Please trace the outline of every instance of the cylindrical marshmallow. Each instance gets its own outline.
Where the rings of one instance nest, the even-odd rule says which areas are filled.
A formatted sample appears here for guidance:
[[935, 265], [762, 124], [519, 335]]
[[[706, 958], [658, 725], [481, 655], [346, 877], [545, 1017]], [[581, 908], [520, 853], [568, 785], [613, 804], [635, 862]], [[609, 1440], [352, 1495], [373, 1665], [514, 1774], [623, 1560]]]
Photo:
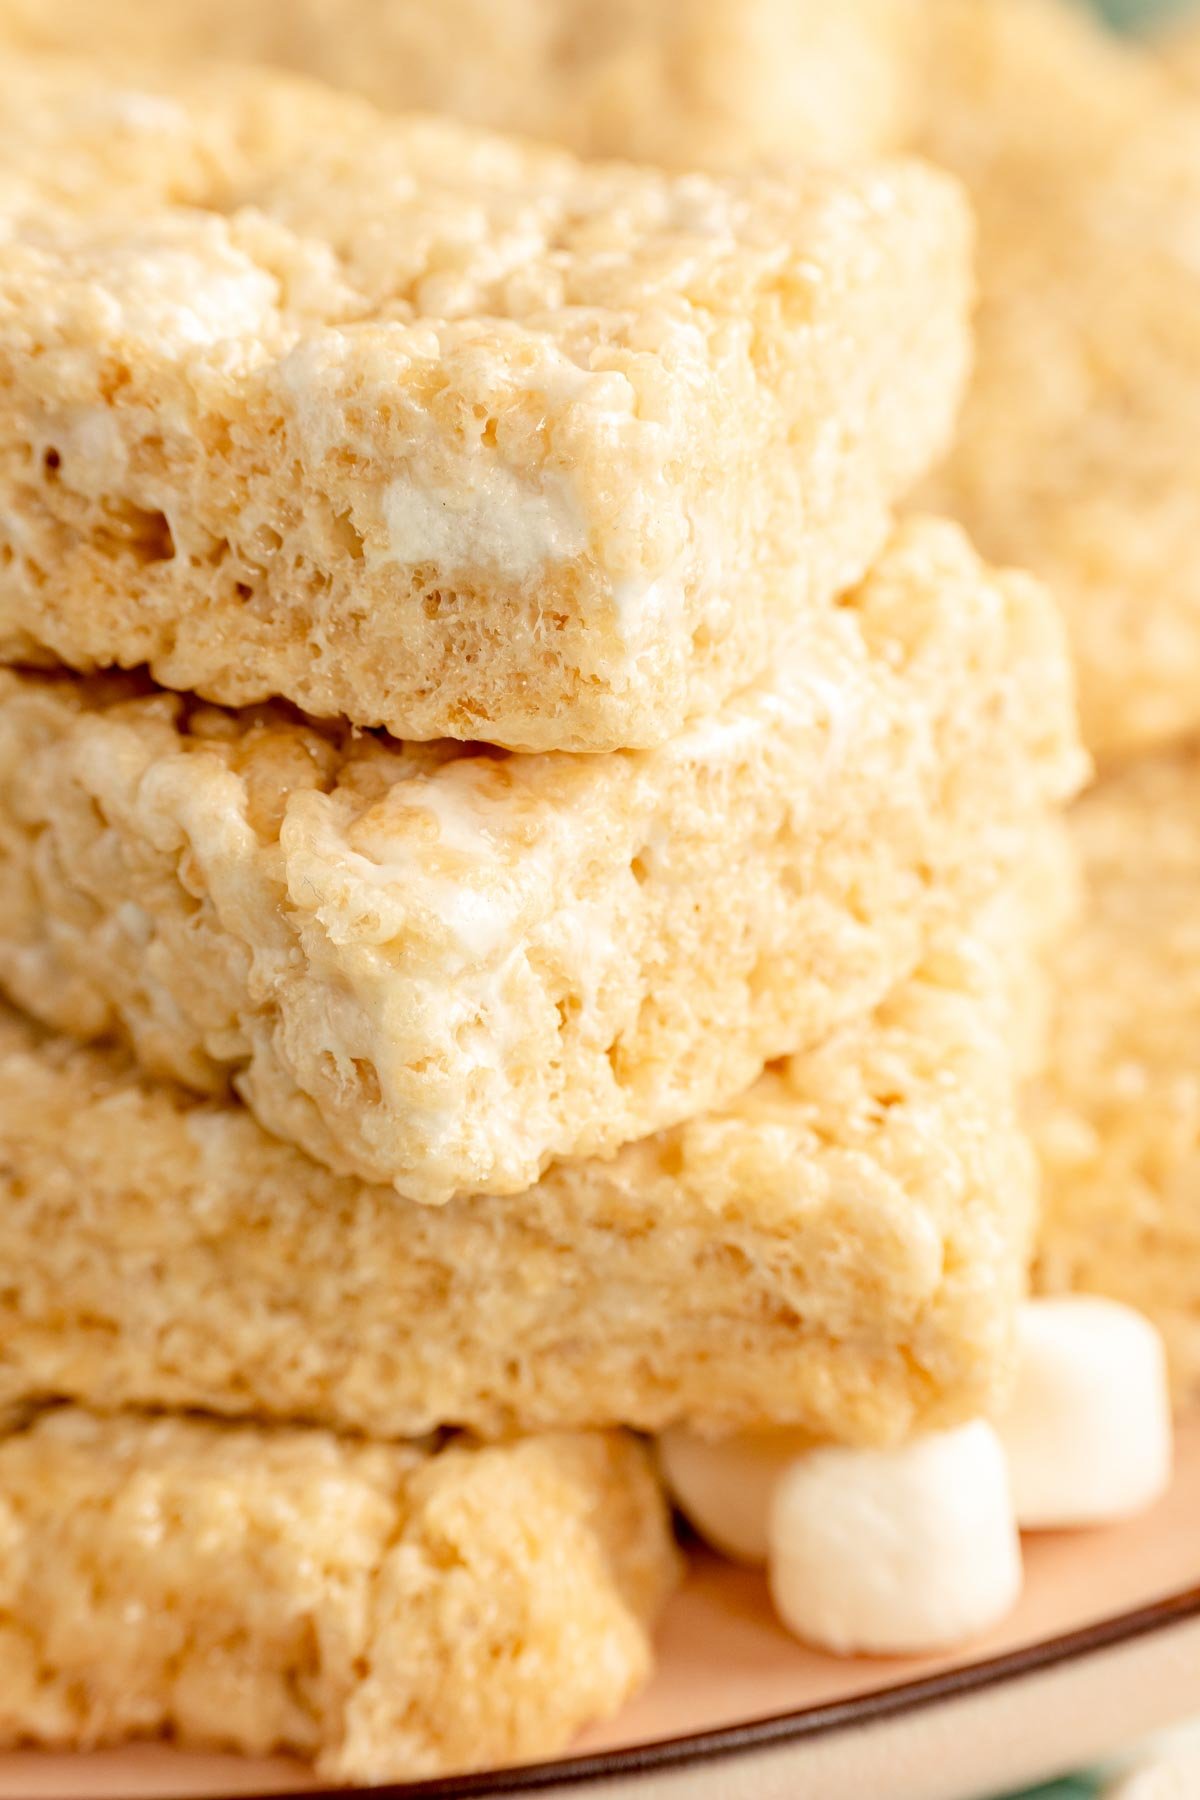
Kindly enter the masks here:
[[1135, 1310], [1107, 1299], [1073, 1296], [1029, 1302], [1020, 1312], [1018, 1377], [1011, 1404], [997, 1425], [1009, 1459], [1016, 1514], [1022, 1529], [1069, 1528], [1115, 1520], [1143, 1510], [1163, 1493], [1171, 1479], [1172, 1427], [1166, 1360], [1162, 1340], [1152, 1325]]
[[696, 1531], [715, 1549], [734, 1560], [750, 1564], [765, 1564], [768, 1554], [768, 1519], [771, 1499], [777, 1480], [811, 1441], [796, 1433], [785, 1431], [741, 1434], [721, 1440], [707, 1440], [680, 1428], [663, 1434], [658, 1441], [662, 1472], [674, 1500]]
[[1016, 1601], [1022, 1584], [1021, 1558], [1003, 1451], [992, 1427], [980, 1420], [954, 1430], [930, 1434], [890, 1450], [823, 1448], [793, 1462], [775, 1486], [769, 1527], [771, 1591], [781, 1619], [797, 1637], [837, 1653], [896, 1654], [931, 1651], [958, 1645], [1000, 1620]]

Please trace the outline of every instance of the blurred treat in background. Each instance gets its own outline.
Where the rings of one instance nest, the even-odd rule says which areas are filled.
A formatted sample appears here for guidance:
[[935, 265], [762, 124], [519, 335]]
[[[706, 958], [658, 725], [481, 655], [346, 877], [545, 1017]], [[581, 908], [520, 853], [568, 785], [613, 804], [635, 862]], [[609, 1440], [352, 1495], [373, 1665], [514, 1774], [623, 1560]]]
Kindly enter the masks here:
[[1103, 759], [1171, 739], [1200, 726], [1200, 565], [1194, 555], [1195, 499], [1200, 468], [1200, 267], [1192, 251], [1200, 218], [1200, 112], [1146, 49], [1121, 42], [1063, 0], [937, 0], [922, 147], [965, 177], [979, 212], [981, 297], [976, 377], [964, 414], [959, 443], [936, 489], [938, 501], [960, 516], [989, 555], [1031, 566], [1050, 581], [1067, 612], [1076, 654], [1086, 739]]
[[[1185, 742], [1200, 728], [1200, 567], [1194, 553], [1200, 410], [1200, 109], [1149, 47], [1113, 35], [1068, 0], [933, 0], [922, 146], [965, 178], [979, 213], [981, 298], [976, 372], [954, 452], [935, 486], [938, 500], [963, 519], [989, 554], [1035, 567], [1058, 593], [1071, 626], [1087, 740], [1108, 772], [1073, 815], [1089, 890], [1088, 912], [1054, 964], [1059, 988], [1049, 1067], [1030, 1114], [1044, 1170], [1045, 1216], [1037, 1277], [1043, 1288], [1111, 1294], [1150, 1314], [1166, 1335], [1178, 1395], [1194, 1395], [1200, 1379], [1200, 1211], [1196, 1202], [1200, 1139], [1196, 1044], [1200, 1039], [1200, 846], [1197, 759]], [[1144, 23], [1165, 9], [1139, 8]]]
[[381, 106], [446, 111], [476, 123], [560, 141], [584, 155], [625, 157], [687, 168], [783, 152], [857, 155], [896, 141], [906, 128], [910, 95], [905, 58], [922, 0], [650, 0], [441, 0], [169, 0], [125, 0], [120, 6], [99, 6], [92, 0], [0, 0], [0, 25], [9, 41], [27, 49], [64, 51], [161, 64], [214, 56], [270, 62], [360, 92]]
[[1044, 1172], [1045, 1208], [1038, 1280], [1049, 1290], [1081, 1289], [1121, 1298], [1152, 1317], [1165, 1334], [1179, 1397], [1200, 1397], [1200, 934], [1200, 752], [1194, 746], [1137, 759], [1099, 784], [1074, 811], [1075, 834], [1091, 892], [1083, 925], [1068, 936], [1055, 957], [1060, 996], [1046, 1075], [1035, 1087], [1030, 1117]]
[[1163, 54], [1176, 75], [1182, 78], [1189, 88], [1200, 93], [1200, 7], [1191, 4], [1169, 10], [1160, 35], [1159, 44]]

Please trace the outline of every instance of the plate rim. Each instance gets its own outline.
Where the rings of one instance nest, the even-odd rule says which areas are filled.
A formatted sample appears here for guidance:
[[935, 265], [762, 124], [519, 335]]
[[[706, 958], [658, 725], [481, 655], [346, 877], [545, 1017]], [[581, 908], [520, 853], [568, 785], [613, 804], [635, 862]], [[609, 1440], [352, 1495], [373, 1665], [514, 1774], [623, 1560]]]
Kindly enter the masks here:
[[927, 1675], [867, 1690], [851, 1699], [829, 1701], [752, 1720], [649, 1741], [624, 1748], [578, 1754], [538, 1763], [400, 1783], [281, 1791], [243, 1796], [243, 1800], [414, 1800], [503, 1800], [504, 1795], [550, 1793], [561, 1788], [589, 1785], [597, 1789], [617, 1779], [683, 1769], [696, 1764], [833, 1735], [846, 1727], [876, 1723], [914, 1713], [941, 1702], [976, 1694], [1136, 1641], [1153, 1633], [1200, 1620], [1200, 1582], [1066, 1632]]

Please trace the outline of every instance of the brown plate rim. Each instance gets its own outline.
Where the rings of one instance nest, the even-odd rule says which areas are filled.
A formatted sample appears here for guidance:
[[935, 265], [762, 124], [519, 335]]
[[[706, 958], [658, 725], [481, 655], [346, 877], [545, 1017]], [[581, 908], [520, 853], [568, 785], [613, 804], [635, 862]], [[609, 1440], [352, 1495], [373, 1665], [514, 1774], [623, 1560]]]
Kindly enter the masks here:
[[694, 1764], [831, 1735], [848, 1726], [866, 1725], [914, 1713], [941, 1702], [973, 1694], [1132, 1642], [1155, 1632], [1200, 1619], [1200, 1585], [1194, 1585], [1133, 1609], [1021, 1647], [921, 1677], [870, 1690], [851, 1698], [793, 1710], [751, 1721], [646, 1742], [625, 1748], [577, 1755], [543, 1763], [407, 1783], [302, 1790], [247, 1797], [243, 1800], [363, 1800], [468, 1800], [557, 1790], [570, 1784], [590, 1784], [598, 1788], [614, 1779], [685, 1768]]

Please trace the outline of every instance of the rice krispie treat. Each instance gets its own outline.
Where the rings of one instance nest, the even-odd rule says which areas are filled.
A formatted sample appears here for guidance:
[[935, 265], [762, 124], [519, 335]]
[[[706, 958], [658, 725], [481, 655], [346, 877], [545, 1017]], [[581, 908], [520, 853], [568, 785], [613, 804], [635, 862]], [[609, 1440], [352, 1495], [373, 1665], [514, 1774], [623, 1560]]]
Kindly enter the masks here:
[[127, 0], [106, 10], [91, 0], [0, 0], [0, 36], [17, 46], [190, 67], [211, 56], [272, 62], [360, 92], [384, 107], [426, 109], [560, 142], [584, 156], [618, 156], [690, 169], [789, 153], [851, 157], [897, 141], [911, 96], [901, 60], [921, 0], [672, 0], [413, 0], [152, 0]]
[[161, 683], [237, 706], [275, 696], [402, 737], [477, 739], [523, 749], [604, 750], [657, 743], [764, 671], [785, 627], [829, 604], [868, 568], [887, 532], [890, 507], [946, 444], [967, 363], [970, 226], [958, 185], [918, 163], [750, 170], [724, 179], [577, 162], [567, 154], [429, 118], [389, 119], [357, 100], [260, 72], [201, 76], [172, 94], [108, 85], [93, 68], [10, 57], [0, 95], [0, 504], [7, 554], [0, 575], [0, 655], [15, 661], [50, 652], [76, 667], [148, 664]]
[[1015, 1117], [1016, 1075], [1040, 1056], [1041, 981], [1034, 955], [1061, 930], [1073, 883], [1061, 831], [1045, 827], [1030, 844], [1020, 886], [997, 898], [973, 928], [955, 934], [877, 1013], [844, 1026], [815, 1051], [778, 1063], [739, 1102], [599, 1161], [559, 1166], [518, 1199], [474, 1199], [438, 1209], [397, 1206], [390, 1191], [337, 1178], [262, 1131], [243, 1107], [206, 1102], [145, 1078], [121, 1052], [48, 1036], [14, 1013], [0, 1013], [0, 1266], [16, 1274], [0, 1286], [0, 1407], [66, 1397], [106, 1409], [145, 1404], [314, 1421], [389, 1437], [455, 1422], [486, 1433], [625, 1421], [653, 1431], [676, 1423], [713, 1431], [789, 1424], [837, 1441], [883, 1443], [989, 1408], [1007, 1377], [1013, 1317], [1029, 1251], [1034, 1195], [1033, 1159]]
[[382, 1782], [534, 1760], [561, 1751], [584, 1722], [613, 1713], [650, 1669], [649, 1628], [675, 1577], [676, 1560], [665, 1507], [643, 1451], [630, 1438], [562, 1435], [496, 1446], [370, 1445], [312, 1430], [237, 1426], [194, 1419], [95, 1416], [70, 1408], [39, 1415], [0, 1434], [0, 1743], [84, 1749], [167, 1732], [184, 1744], [301, 1755], [328, 1781]]
[[124, 1032], [147, 1069], [217, 1096], [234, 1086], [268, 1128], [328, 1165], [434, 1204], [461, 1192], [520, 1192], [556, 1157], [601, 1154], [743, 1092], [769, 1059], [807, 1045], [873, 1005], [916, 964], [933, 930], [984, 898], [1023, 854], [1030, 819], [1080, 780], [1068, 664], [1055, 608], [1034, 582], [985, 571], [956, 527], [923, 520], [906, 525], [866, 584], [781, 647], [774, 675], [656, 751], [590, 758], [415, 745], [308, 724], [281, 709], [231, 715], [125, 681], [0, 672], [0, 984], [44, 1022], [88, 1038]]
[[1083, 925], [1064, 945], [1054, 965], [1061, 987], [1046, 1080], [1035, 1093], [1032, 1120], [1044, 1170], [1045, 1219], [1040, 1254], [1040, 1283], [1051, 1290], [1075, 1287], [1121, 1298], [1147, 1313], [1164, 1329], [1180, 1389], [1200, 1394], [1200, 752], [1184, 750], [1135, 761], [1087, 795], [1073, 816], [1091, 890]]
[[1114, 755], [1200, 727], [1200, 561], [1195, 554], [1196, 493], [1200, 484], [1200, 312], [1200, 107], [1180, 94], [1148, 52], [1118, 39], [1065, 0], [935, 0], [930, 115], [923, 146], [965, 178], [980, 214], [981, 307], [976, 371], [957, 448], [933, 499], [962, 518], [985, 554], [1033, 567], [1065, 604], [1079, 670], [1085, 739], [1094, 750]]

